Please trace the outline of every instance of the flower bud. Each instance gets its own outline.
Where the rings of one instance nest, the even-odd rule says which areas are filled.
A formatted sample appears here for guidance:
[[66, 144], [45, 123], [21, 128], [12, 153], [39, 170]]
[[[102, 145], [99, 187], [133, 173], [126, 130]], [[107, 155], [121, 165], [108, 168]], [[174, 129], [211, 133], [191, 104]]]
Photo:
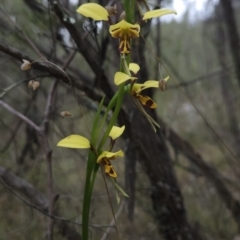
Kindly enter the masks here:
[[167, 83], [165, 79], [160, 79], [159, 82], [159, 89], [163, 91], [165, 90]]
[[69, 113], [71, 112], [66, 111], [62, 111], [60, 114], [60, 117], [61, 115], [64, 119], [65, 116], [73, 116]]
[[105, 8], [107, 11], [109, 15], [109, 16], [113, 16], [113, 15], [117, 14], [117, 5], [116, 4], [113, 6], [105, 6]]
[[36, 90], [40, 87], [40, 83], [38, 81], [30, 80], [28, 84], [28, 88], [31, 88], [35, 91]]
[[21, 66], [21, 70], [25, 71], [31, 69], [31, 64], [28, 60], [22, 59], [23, 62]]

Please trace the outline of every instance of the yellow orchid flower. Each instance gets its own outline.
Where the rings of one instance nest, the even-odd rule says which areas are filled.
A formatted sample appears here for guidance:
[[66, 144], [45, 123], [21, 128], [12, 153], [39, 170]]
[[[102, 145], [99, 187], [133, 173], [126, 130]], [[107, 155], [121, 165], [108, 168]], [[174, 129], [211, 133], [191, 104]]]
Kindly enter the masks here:
[[[142, 105], [147, 107], [150, 108], [156, 108], [157, 106], [156, 104], [150, 97], [141, 95], [140, 92], [148, 88], [160, 88], [160, 82], [155, 80], [149, 80], [142, 84], [134, 83], [131, 89], [131, 95], [136, 98], [137, 98]], [[116, 85], [119, 85], [129, 80], [133, 81], [137, 79], [136, 77], [133, 77], [125, 73], [119, 72], [117, 72], [114, 77], [114, 81]], [[133, 71], [134, 69], [136, 74], [137, 72], [140, 68], [137, 64], [131, 63], [129, 66], [129, 70]], [[169, 77], [164, 78], [166, 79], [162, 79], [166, 82], [168, 81]]]
[[[97, 163], [99, 163], [103, 164], [105, 173], [107, 175], [110, 177], [115, 178], [117, 177], [117, 174], [112, 165], [110, 161], [116, 159], [116, 157], [123, 157], [124, 155], [124, 154], [120, 149], [118, 152], [114, 152], [104, 151], [101, 153], [97, 159]], [[121, 136], [125, 129], [125, 128], [124, 124], [122, 127], [113, 126], [109, 134], [110, 137], [112, 142], [111, 141], [111, 146], [113, 146], [112, 143], [114, 144], [114, 142], [117, 138]]]
[[[148, 80], [142, 84], [134, 83], [133, 87], [132, 85], [131, 93], [133, 96], [133, 97], [137, 98], [142, 105], [153, 109], [157, 107], [156, 103], [150, 98], [151, 97], [141, 95], [140, 92], [148, 88], [160, 88], [160, 82], [155, 80]], [[164, 79], [160, 80], [163, 81], [166, 83], [169, 79], [169, 76]]]
[[139, 37], [140, 27], [140, 25], [138, 24], [131, 24], [127, 22], [124, 20], [123, 20], [118, 23], [110, 26], [109, 31], [112, 37], [114, 38], [118, 38], [120, 39], [119, 48], [120, 52], [123, 53], [130, 53], [130, 49], [131, 49], [130, 45], [130, 41], [132, 38], [136, 38]]
[[[104, 151], [98, 156], [97, 161], [97, 163], [102, 164], [103, 164], [105, 171], [106, 175], [111, 176], [109, 177], [116, 178], [117, 174], [112, 165], [110, 161], [111, 160], [116, 159], [116, 157], [123, 157], [124, 153], [120, 150], [117, 152]], [[89, 140], [86, 138], [80, 135], [71, 135], [63, 139], [58, 142], [57, 146], [62, 147], [80, 149], [93, 149]], [[110, 135], [112, 141], [114, 141], [119, 137], [121, 136], [125, 129], [125, 128], [124, 124], [122, 127], [113, 126], [109, 134], [109, 137]]]
[[[119, 38], [120, 40], [119, 45], [119, 49], [122, 54], [126, 54], [130, 53], [131, 48], [130, 39], [139, 37], [140, 29], [140, 25], [138, 24], [133, 24], [129, 23], [123, 19], [124, 20], [122, 20], [116, 24], [110, 26], [109, 31], [112, 37], [115, 38]], [[97, 21], [109, 21], [110, 19], [109, 13], [108, 13], [107, 9], [98, 4], [94, 3], [85, 3], [80, 6], [76, 11], [86, 17], [89, 17]], [[158, 10], [148, 11], [142, 16], [142, 20], [145, 20], [162, 16], [168, 14], [176, 14], [176, 12], [172, 10], [166, 9], [156, 9]]]
[[117, 176], [117, 174], [112, 165], [110, 161], [116, 159], [116, 157], [123, 157], [124, 155], [124, 153], [120, 150], [117, 152], [111, 152], [105, 151], [101, 153], [97, 160], [97, 163], [102, 163], [104, 167], [105, 174], [109, 176], [109, 177], [116, 178]]
[[138, 100], [142, 105], [147, 107], [153, 109], [157, 107], [157, 105], [150, 97], [141, 95], [140, 93], [145, 89], [150, 88], [158, 88], [159, 86], [159, 82], [154, 80], [149, 80], [142, 84], [133, 83], [135, 84], [132, 87], [131, 93], [133, 97], [137, 98]]
[[[118, 23], [110, 26], [110, 27], [109, 31], [113, 38], [119, 38], [120, 40], [119, 48], [121, 53], [129, 53], [130, 51], [130, 39], [133, 38], [139, 37], [140, 27], [138, 24], [131, 24], [123, 20]], [[109, 14], [107, 10], [105, 8], [98, 4], [94, 3], [88, 3], [81, 5], [76, 11], [86, 17], [89, 17], [97, 21], [103, 20], [104, 21], [108, 21], [109, 19]]]
[[129, 66], [130, 67], [125, 66], [127, 67], [125, 68], [129, 68], [125, 70], [129, 73], [117, 72], [115, 74], [114, 79], [114, 83], [117, 85], [119, 85], [129, 80], [133, 81], [137, 79], [136, 77], [132, 77], [130, 71], [131, 71], [136, 75], [139, 70], [140, 70], [140, 66], [138, 64], [134, 63], [130, 63]]
[[119, 85], [129, 80], [133, 80], [132, 81], [138, 78], [134, 77], [132, 77], [125, 73], [120, 72], [116, 72], [114, 78], [114, 83], [117, 85]]

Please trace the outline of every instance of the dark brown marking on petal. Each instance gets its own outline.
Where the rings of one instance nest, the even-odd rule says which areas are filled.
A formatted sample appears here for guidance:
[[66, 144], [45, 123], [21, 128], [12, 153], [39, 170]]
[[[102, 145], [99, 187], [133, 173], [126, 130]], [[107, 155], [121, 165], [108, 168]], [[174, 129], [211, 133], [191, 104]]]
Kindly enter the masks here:
[[114, 173], [114, 171], [111, 167], [109, 173], [109, 174], [113, 175]]
[[133, 95], [131, 96], [137, 97], [137, 93], [136, 92], [132, 90], [131, 94]]
[[150, 99], [148, 99], [145, 104], [147, 108], [148, 106], [150, 109], [153, 104], [153, 101]]
[[119, 28], [113, 29], [110, 31], [114, 32], [120, 29], [120, 26]]
[[105, 165], [105, 163], [104, 159], [101, 159], [99, 163], [100, 164], [101, 163]]
[[139, 28], [134, 27], [130, 27], [130, 29], [135, 31], [139, 31]]

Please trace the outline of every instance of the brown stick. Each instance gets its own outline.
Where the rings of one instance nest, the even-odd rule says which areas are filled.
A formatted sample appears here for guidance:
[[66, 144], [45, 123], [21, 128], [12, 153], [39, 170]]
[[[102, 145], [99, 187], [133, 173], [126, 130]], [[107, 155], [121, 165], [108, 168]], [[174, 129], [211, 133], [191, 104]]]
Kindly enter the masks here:
[[21, 119], [32, 127], [38, 132], [40, 132], [40, 128], [33, 122], [28, 118], [19, 112], [14, 109], [9, 105], [1, 100], [0, 101], [0, 105], [1, 105], [10, 112]]
[[[49, 217], [55, 219], [56, 226], [58, 227], [59, 232], [69, 240], [81, 240], [81, 237], [77, 231], [68, 224], [72, 222], [70, 221], [61, 217], [57, 217], [58, 214], [56, 210], [54, 215], [51, 216], [46, 212], [49, 207], [49, 201], [47, 197], [47, 196], [37, 189], [31, 184], [24, 180], [20, 178], [10, 171], [0, 166], [0, 177], [7, 188], [12, 192], [26, 204], [30, 206], [31, 208], [35, 209]], [[13, 191], [13, 189], [19, 191], [23, 194], [30, 199], [31, 202], [28, 202], [14, 192]]]

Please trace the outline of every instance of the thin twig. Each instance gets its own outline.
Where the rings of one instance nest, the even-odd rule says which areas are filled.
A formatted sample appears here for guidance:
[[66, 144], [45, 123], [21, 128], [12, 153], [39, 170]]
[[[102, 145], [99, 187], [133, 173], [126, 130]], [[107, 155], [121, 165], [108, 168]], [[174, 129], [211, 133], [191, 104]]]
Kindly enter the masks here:
[[23, 202], [27, 205], [31, 207], [31, 208], [36, 210], [49, 217], [52, 218], [67, 222], [72, 223], [77, 225], [81, 225], [79, 226], [83, 225], [77, 222], [72, 221], [58, 216], [52, 215], [47, 212], [42, 208], [38, 207], [35, 205], [29, 202], [23, 198], [18, 194], [14, 191], [13, 190], [6, 182], [1, 176], [0, 178], [5, 186], [7, 187], [9, 191]]
[[103, 235], [101, 239], [101, 240], [105, 240], [112, 228], [115, 224], [116, 219], [118, 218], [124, 207], [125, 203], [125, 201], [123, 200], [116, 214], [115, 213], [115, 218], [113, 218], [109, 225], [109, 226], [106, 230], [106, 231]]
[[[61, 79], [67, 84], [72, 83], [76, 89], [79, 89], [84, 92], [87, 96], [95, 101], [100, 102], [102, 98], [102, 95], [98, 93], [97, 92], [96, 90], [86, 84], [85, 84], [79, 79], [77, 79], [70, 75], [65, 73], [62, 69], [51, 63], [46, 61], [44, 63], [43, 61], [37, 62], [35, 61], [26, 54], [8, 45], [1, 43], [0, 44], [0, 51], [5, 53], [22, 62], [22, 59], [26, 59], [32, 63], [34, 62], [34, 64], [32, 64], [33, 69], [34, 69], [47, 73], [53, 77], [58, 78], [56, 79]], [[105, 100], [105, 105], [107, 105], [109, 101]], [[71, 83], [70, 81], [69, 79], [71, 79]]]
[[33, 208], [30, 206], [31, 211], [31, 215], [29, 220], [28, 221], [24, 226], [19, 229], [17, 229], [7, 233], [6, 235], [0, 237], [2, 237], [2, 239], [9, 239], [10, 237], [10, 235], [12, 235], [25, 229], [29, 226], [33, 219], [33, 214], [34, 216], [33, 212]]
[[[50, 91], [48, 97], [46, 106], [45, 115], [42, 128], [42, 136], [47, 163], [47, 167], [48, 185], [48, 190], [49, 202], [48, 213], [53, 216], [54, 206], [54, 201], [53, 192], [54, 194], [53, 186], [52, 165], [52, 150], [50, 149], [47, 137], [48, 130], [50, 118], [52, 112], [52, 108], [53, 98], [58, 82], [57, 80], [54, 80], [50, 89]], [[48, 232], [47, 236], [49, 240], [53, 240], [54, 220], [53, 218], [49, 218], [48, 225]]]
[[[190, 80], [179, 83], [179, 86], [182, 87], [188, 87], [188, 86], [199, 82], [202, 81], [208, 80], [209, 82], [210, 78], [211, 78], [222, 75], [223, 74], [227, 72], [228, 71], [232, 70], [232, 66], [231, 66], [227, 69], [223, 69], [217, 70], [207, 74], [201, 76]], [[178, 86], [176, 85], [171, 85], [173, 86], [168, 86], [167, 89], [169, 90], [174, 89], [178, 89]]]
[[[183, 89], [175, 78], [169, 74], [169, 75], [174, 82], [175, 84], [192, 106], [195, 110], [197, 113], [202, 119], [206, 125], [211, 131], [218, 141], [221, 142], [221, 143], [231, 156], [233, 160], [235, 160], [235, 163], [238, 163], [238, 159], [237, 158], [226, 142], [220, 137], [206, 118], [198, 108], [190, 97], [185, 93], [184, 89]], [[163, 67], [167, 70], [165, 66], [159, 57], [155, 55], [155, 52], [154, 55], [157, 61], [162, 64]], [[150, 50], [153, 52], [152, 48], [151, 47], [147, 42], [143, 36], [141, 34], [141, 36]], [[237, 174], [235, 170], [235, 169], [232, 168], [233, 172], [236, 174]], [[230, 165], [231, 167], [231, 164]]]
[[21, 32], [25, 39], [32, 48], [37, 54], [39, 57], [44, 58], [46, 58], [43, 55], [38, 49], [32, 41], [28, 36], [20, 27], [11, 17], [1, 6], [0, 9], [6, 16], [11, 23], [12, 21], [12, 24], [16, 27], [19, 32]]
[[[44, 146], [47, 162], [48, 187], [49, 205], [48, 211], [49, 215], [53, 215], [54, 209], [55, 200], [54, 195], [53, 181], [52, 166], [52, 150], [50, 149], [47, 137], [49, 125], [50, 120], [53, 109], [53, 103], [55, 94], [59, 80], [55, 79], [52, 84], [49, 92], [46, 106], [45, 110], [45, 114], [42, 129], [42, 134]], [[48, 232], [47, 236], [49, 240], [53, 240], [54, 224], [54, 220], [53, 218], [49, 218], [48, 225]], [[65, 70], [74, 58], [76, 51], [72, 52], [63, 67], [63, 70]]]
[[[56, 220], [59, 220], [63, 222], [70, 223], [72, 224], [81, 226], [82, 224], [65, 218], [58, 216], [54, 215], [50, 215], [49, 213], [45, 211], [45, 206], [44, 207], [42, 206], [41, 208], [29, 202], [22, 197], [13, 190], [7, 183], [3, 178], [3, 177], [0, 170], [0, 177], [0, 178], [2, 182], [11, 193], [27, 205], [33, 209], [34, 209], [41, 213], [50, 218], [52, 218]], [[99, 230], [103, 230], [101, 228], [105, 227], [110, 228], [114, 227], [112, 226], [114, 225], [104, 225], [94, 224], [90, 224], [89, 226]], [[26, 187], [25, 185], [24, 187]], [[44, 204], [46, 205], [48, 204]], [[73, 218], [75, 218], [74, 216]]]
[[0, 99], [0, 105], [1, 105], [10, 112], [18, 117], [28, 124], [32, 127], [38, 132], [40, 133], [40, 129], [41, 131], [40, 127], [39, 127], [33, 122], [28, 118], [22, 114], [11, 107], [11, 106], [4, 102]]

